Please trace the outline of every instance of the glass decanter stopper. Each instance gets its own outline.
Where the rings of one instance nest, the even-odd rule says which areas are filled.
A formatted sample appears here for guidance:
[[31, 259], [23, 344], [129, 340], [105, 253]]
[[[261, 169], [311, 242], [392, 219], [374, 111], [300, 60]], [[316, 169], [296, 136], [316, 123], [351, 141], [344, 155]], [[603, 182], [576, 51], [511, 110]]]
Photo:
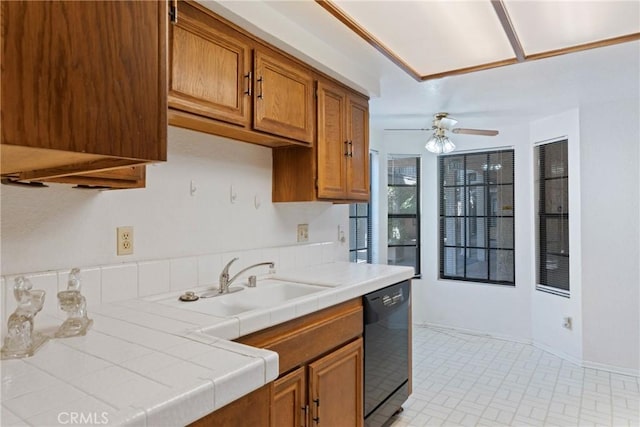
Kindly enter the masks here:
[[94, 321], [87, 317], [86, 300], [80, 290], [81, 286], [79, 276], [80, 270], [74, 267], [69, 274], [67, 290], [58, 292], [57, 296], [60, 308], [67, 313], [68, 317], [55, 333], [55, 337], [60, 338], [78, 336], [84, 336]]
[[1, 358], [4, 359], [19, 358], [32, 356], [38, 348], [48, 340], [48, 337], [34, 331], [34, 317], [43, 307], [45, 296], [45, 290], [32, 290], [32, 283], [27, 279], [21, 276], [15, 279], [14, 290], [14, 296], [17, 302], [17, 308], [9, 317], [7, 326], [8, 330], [7, 335], [4, 340], [4, 344], [0, 350]]

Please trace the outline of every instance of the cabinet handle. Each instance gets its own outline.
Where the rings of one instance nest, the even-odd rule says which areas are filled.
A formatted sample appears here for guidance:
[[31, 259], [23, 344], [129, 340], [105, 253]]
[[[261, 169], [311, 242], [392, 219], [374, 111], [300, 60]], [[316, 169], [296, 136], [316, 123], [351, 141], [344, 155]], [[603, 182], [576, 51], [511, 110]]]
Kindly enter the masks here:
[[251, 96], [252, 82], [252, 72], [250, 71], [243, 77], [247, 79], [247, 88], [245, 92], [244, 93], [249, 96]]
[[170, 1], [169, 10], [170, 22], [174, 23], [172, 24], [177, 24], [178, 20], [178, 11], [177, 0], [172, 0]]
[[344, 141], [345, 147], [345, 151], [344, 155], [345, 157], [349, 157], [349, 141], [347, 140]]
[[349, 148], [349, 152], [348, 157], [353, 157], [353, 142], [350, 140], [348, 143]]
[[262, 99], [263, 99], [263, 78], [261, 75], [260, 78], [257, 79], [257, 82], [260, 83], [260, 92], [257, 96], [257, 98]]
[[302, 407], [303, 418], [301, 427], [306, 427], [308, 424], [308, 415], [309, 407], [310, 406], [306, 405]]
[[313, 401], [315, 405], [315, 412], [316, 416], [311, 419], [317, 424], [319, 424], [320, 419], [319, 418], [319, 410], [320, 403], [319, 398], [317, 399], [313, 399]]

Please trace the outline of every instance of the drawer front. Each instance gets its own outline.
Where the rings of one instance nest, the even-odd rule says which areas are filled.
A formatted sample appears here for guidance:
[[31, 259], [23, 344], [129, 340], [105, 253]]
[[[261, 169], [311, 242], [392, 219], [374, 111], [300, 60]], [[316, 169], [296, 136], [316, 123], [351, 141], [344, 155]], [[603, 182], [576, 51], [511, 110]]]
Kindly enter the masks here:
[[361, 335], [363, 330], [363, 316], [361, 300], [358, 298], [313, 314], [240, 338], [236, 341], [252, 346], [267, 349], [277, 352], [279, 356], [279, 374], [285, 373], [296, 367], [311, 361]]

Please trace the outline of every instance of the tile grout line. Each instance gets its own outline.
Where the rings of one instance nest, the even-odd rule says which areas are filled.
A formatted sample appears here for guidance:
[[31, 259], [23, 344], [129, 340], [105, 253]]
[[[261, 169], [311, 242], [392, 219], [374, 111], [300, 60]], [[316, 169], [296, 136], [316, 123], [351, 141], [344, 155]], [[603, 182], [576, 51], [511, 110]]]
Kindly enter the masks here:
[[[488, 364], [487, 365], [478, 377], [479, 378], [475, 380], [473, 384], [474, 385], [478, 383], [478, 379], [487, 371], [489, 367]], [[483, 342], [481, 346], [474, 354], [474, 355], [478, 353], [484, 346], [487, 342]], [[494, 356], [491, 360], [491, 362], [495, 360], [499, 352], [495, 352]], [[482, 414], [486, 411], [487, 407], [487, 405], [485, 405], [485, 407], [481, 414], [478, 418], [482, 418]], [[466, 391], [461, 400], [461, 401], [465, 399], [463, 398], [468, 395], [470, 391]], [[493, 398], [497, 392], [497, 388], [496, 390], [491, 396], [492, 401], [494, 399]], [[454, 409], [458, 409], [460, 402], [457, 403]], [[449, 419], [449, 417], [446, 418], [445, 421]], [[464, 412], [468, 415], [471, 415], [466, 412]], [[466, 362], [465, 366], [469, 364], [467, 363]], [[501, 347], [504, 347], [504, 343], [503, 346]]]
[[[553, 398], [557, 389], [558, 381], [562, 367], [564, 361], [561, 361], [560, 366], [556, 375], [551, 395], [545, 416], [545, 418], [543, 424], [545, 425], [547, 424], [547, 420], [549, 417], [550, 407], [553, 402]], [[578, 421], [579, 423], [579, 418]]]
[[[518, 402], [518, 407], [519, 407], [523, 399], [525, 394], [527, 389], [531, 383], [531, 379], [534, 375], [531, 375], [528, 380], [527, 385], [525, 388], [525, 393], [524, 392]], [[512, 424], [516, 415], [518, 411], [516, 409], [513, 416], [511, 418], [509, 424], [510, 425]], [[525, 347], [524, 346], [520, 349], [519, 356], [523, 352]], [[505, 377], [513, 370], [513, 365]], [[504, 383], [504, 379], [501, 383], [502, 384]]]
[[[613, 403], [615, 399], [613, 388], [614, 376], [609, 372], [581, 367], [527, 344], [517, 345], [489, 337], [461, 335], [426, 328], [414, 335], [420, 344], [421, 361], [416, 364], [416, 371], [420, 371], [421, 362], [428, 374], [420, 381], [421, 386], [414, 386], [414, 392], [422, 395], [415, 400], [415, 408], [407, 404], [405, 415], [396, 417], [398, 427], [445, 425], [467, 425], [475, 418], [474, 425], [546, 426], [556, 423], [563, 426], [577, 426], [600, 423], [614, 425], [616, 414]], [[631, 399], [640, 401], [640, 378], [636, 377], [629, 382], [629, 386], [622, 382], [621, 388], [630, 390], [628, 403], [623, 402], [622, 408], [632, 409]], [[616, 420], [624, 425], [640, 426], [640, 414], [625, 413]], [[591, 392], [587, 393], [587, 387], [594, 387], [594, 403], [602, 406], [591, 411], [586, 404]], [[484, 416], [491, 406], [497, 419], [493, 420]], [[444, 406], [449, 398], [459, 400], [455, 405]], [[522, 391], [519, 399], [510, 400], [513, 394]], [[464, 409], [463, 401], [469, 404], [468, 411]], [[591, 380], [586, 376], [592, 372], [595, 377]], [[610, 411], [607, 417], [602, 417], [606, 409]], [[510, 420], [506, 421], [506, 415], [512, 412]], [[497, 385], [490, 386], [492, 380], [498, 381]], [[523, 420], [516, 420], [519, 413]], [[608, 399], [610, 407], [604, 406]], [[530, 416], [535, 408], [535, 417]], [[527, 408], [531, 412], [526, 416]], [[477, 400], [470, 400], [475, 395]]]

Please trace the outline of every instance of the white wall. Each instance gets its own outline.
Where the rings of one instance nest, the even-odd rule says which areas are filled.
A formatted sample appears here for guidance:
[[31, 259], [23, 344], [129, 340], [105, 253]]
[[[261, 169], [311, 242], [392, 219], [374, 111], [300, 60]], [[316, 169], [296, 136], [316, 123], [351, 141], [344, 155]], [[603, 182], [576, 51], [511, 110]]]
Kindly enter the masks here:
[[[582, 321], [581, 241], [582, 235], [581, 221], [580, 164], [581, 135], [578, 109], [574, 109], [535, 121], [530, 124], [530, 145], [531, 161], [533, 165], [533, 144], [541, 142], [566, 137], [568, 141], [569, 187], [569, 236], [570, 264], [569, 268], [570, 282], [570, 298], [549, 294], [535, 290], [535, 284], [531, 287], [532, 297], [532, 337], [535, 344], [557, 354], [576, 361], [582, 361]], [[535, 210], [530, 208], [528, 218], [531, 236], [535, 236]], [[531, 249], [530, 264], [535, 267], [535, 242], [533, 238], [530, 243]], [[573, 326], [571, 330], [565, 329], [563, 325], [563, 317], [572, 317]], [[533, 194], [534, 184], [533, 173], [530, 173], [530, 198], [533, 204]], [[532, 281], [536, 272], [532, 269]]]
[[[147, 189], [109, 191], [79, 190], [67, 185], [54, 185], [46, 189], [29, 189], [1, 186], [1, 231], [2, 253], [1, 266], [3, 275], [67, 268], [73, 266], [100, 265], [283, 245], [296, 243], [296, 228], [298, 223], [309, 223], [310, 242], [337, 241], [337, 226], [348, 229], [348, 206], [325, 203], [271, 203], [272, 173], [271, 149], [177, 128], [170, 127], [168, 162], [147, 167]], [[116, 256], [116, 227], [124, 225], [134, 226], [135, 254], [130, 256]], [[230, 188], [232, 184], [237, 194], [236, 203], [230, 203]], [[196, 195], [190, 196], [190, 183], [193, 179], [197, 187]], [[345, 260], [348, 247], [342, 244], [342, 255]], [[256, 197], [261, 205], [255, 207]]]
[[[626, 100], [585, 106], [549, 116], [526, 125], [501, 129], [500, 136], [492, 139], [455, 135], [458, 152], [510, 145], [515, 145], [516, 287], [438, 280], [438, 181], [436, 156], [424, 151], [426, 133], [372, 132], [371, 146], [380, 152], [381, 187], [379, 191], [381, 216], [386, 216], [386, 159], [388, 154], [414, 154], [422, 156], [422, 279], [414, 281], [413, 321], [479, 332], [526, 341], [578, 363], [637, 375], [640, 364], [640, 255], [640, 169], [638, 161], [640, 157], [640, 103], [634, 96]], [[570, 197], [571, 298], [565, 298], [535, 290], [535, 214], [534, 206], [533, 147], [535, 143], [567, 136], [569, 141]], [[386, 225], [379, 225], [381, 262], [386, 258]], [[563, 317], [572, 316], [573, 330], [563, 328]]]
[[[437, 157], [423, 149], [429, 133], [413, 132], [381, 132], [371, 135], [371, 146], [380, 152], [381, 171], [386, 171], [386, 159], [388, 154], [414, 154], [422, 156], [422, 192], [421, 209], [422, 278], [413, 282], [413, 321], [420, 324], [426, 323], [475, 331], [525, 341], [530, 339], [531, 324], [530, 307], [531, 270], [529, 261], [530, 255], [528, 221], [527, 214], [530, 210], [528, 187], [531, 165], [528, 148], [528, 128], [524, 126], [501, 127], [500, 135], [492, 138], [460, 135], [454, 137], [457, 152], [511, 146], [516, 146], [515, 206], [516, 218], [516, 287], [444, 280], [438, 279], [438, 190]], [[381, 184], [380, 207], [381, 215], [386, 215], [386, 187]], [[386, 223], [378, 229], [382, 233], [381, 244], [386, 245]], [[386, 184], [386, 175], [382, 179]], [[384, 253], [384, 247], [379, 252]]]
[[584, 360], [596, 364], [611, 365], [638, 373], [640, 354], [639, 302], [640, 294], [640, 273], [638, 259], [640, 255], [639, 198], [640, 167], [638, 162], [640, 139], [640, 100], [635, 99], [582, 108], [580, 112], [581, 141], [582, 223], [582, 272], [583, 342]]

